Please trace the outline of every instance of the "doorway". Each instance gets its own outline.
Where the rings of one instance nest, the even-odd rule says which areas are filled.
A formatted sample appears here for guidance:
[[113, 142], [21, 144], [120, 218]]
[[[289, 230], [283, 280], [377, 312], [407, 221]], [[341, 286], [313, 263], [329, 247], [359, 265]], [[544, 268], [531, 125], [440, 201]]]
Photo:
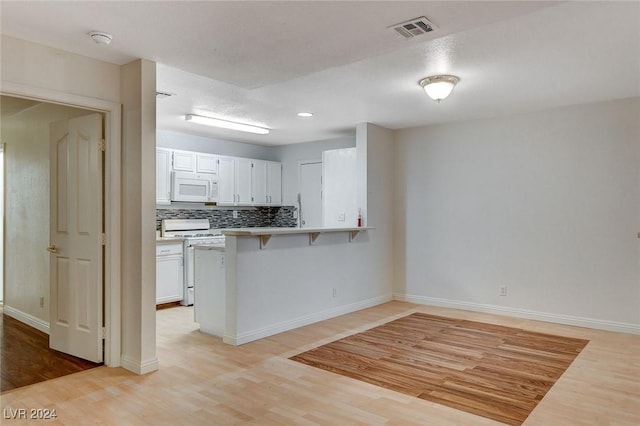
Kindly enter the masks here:
[[[4, 234], [0, 246], [9, 247], [3, 254], [3, 313], [41, 332], [49, 334], [52, 321], [50, 317], [50, 262], [51, 254], [46, 250], [50, 242], [50, 172], [51, 162], [49, 157], [50, 151], [49, 126], [51, 122], [89, 115], [104, 117], [105, 113], [97, 113], [93, 110], [61, 105], [30, 99], [2, 95], [0, 99], [0, 111], [2, 116], [1, 139], [4, 148], [1, 154], [5, 166], [0, 174], [5, 178], [0, 186], [4, 193], [3, 214]], [[101, 136], [105, 127], [100, 118], [99, 131]], [[100, 271], [100, 294], [103, 295], [102, 275]], [[100, 309], [100, 329], [103, 323], [102, 309]], [[105, 176], [100, 171], [100, 182]], [[105, 262], [101, 255], [100, 263]], [[102, 358], [102, 347], [99, 354]], [[101, 235], [104, 230], [100, 228]]]
[[322, 207], [322, 161], [305, 161], [299, 163], [299, 192], [300, 228], [314, 228], [323, 226]]
[[[104, 116], [105, 163], [104, 168], [104, 213], [104, 231], [106, 243], [104, 251], [104, 343], [104, 362], [106, 366], [119, 367], [122, 363], [122, 336], [121, 265], [122, 240], [121, 205], [121, 178], [122, 174], [121, 159], [122, 107], [120, 103], [61, 92], [44, 88], [2, 81], [2, 91], [0, 91], [0, 103], [2, 97], [10, 97], [24, 101], [47, 103], [54, 105], [69, 106], [100, 113]], [[8, 263], [5, 262], [5, 307], [7, 302], [6, 281]], [[9, 148], [5, 144], [5, 165], [10, 164], [8, 157]], [[7, 228], [5, 222], [5, 247], [8, 247]], [[5, 219], [7, 215], [7, 206], [5, 201]], [[5, 187], [7, 171], [5, 166]]]

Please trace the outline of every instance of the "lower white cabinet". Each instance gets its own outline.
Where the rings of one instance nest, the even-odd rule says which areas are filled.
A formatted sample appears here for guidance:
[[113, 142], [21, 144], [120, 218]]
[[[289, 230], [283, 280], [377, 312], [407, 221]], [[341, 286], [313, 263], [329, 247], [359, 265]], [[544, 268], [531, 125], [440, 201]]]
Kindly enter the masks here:
[[159, 304], [180, 301], [184, 298], [184, 271], [183, 242], [177, 242], [175, 243], [157, 243], [156, 248], [156, 304]]

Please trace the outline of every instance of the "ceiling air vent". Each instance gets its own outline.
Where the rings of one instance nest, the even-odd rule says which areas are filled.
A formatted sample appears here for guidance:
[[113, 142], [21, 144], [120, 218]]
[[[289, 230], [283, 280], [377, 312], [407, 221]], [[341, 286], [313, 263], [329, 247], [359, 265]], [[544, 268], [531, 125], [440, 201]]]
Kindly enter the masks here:
[[404, 38], [408, 39], [428, 33], [433, 31], [438, 28], [425, 17], [419, 17], [405, 22], [388, 27]]

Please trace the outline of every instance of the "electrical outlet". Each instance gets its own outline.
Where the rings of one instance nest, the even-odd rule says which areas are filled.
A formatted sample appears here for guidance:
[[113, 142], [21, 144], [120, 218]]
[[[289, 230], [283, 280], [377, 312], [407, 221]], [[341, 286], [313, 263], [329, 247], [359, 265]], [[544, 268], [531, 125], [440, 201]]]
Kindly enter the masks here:
[[338, 214], [338, 221], [344, 222], [346, 220], [345, 215], [345, 214], [346, 213], [342, 212]]
[[298, 212], [299, 211], [295, 210], [293, 212], [293, 217], [294, 219], [298, 219]]
[[334, 288], [332, 290], [332, 296], [335, 298], [337, 295], [337, 290], [338, 289]]
[[502, 296], [507, 296], [507, 287], [506, 285], [504, 286], [500, 286], [500, 291], [499, 295]]
[[232, 217], [235, 219], [239, 218], [238, 217], [238, 211], [235, 211], [235, 209], [232, 213]]

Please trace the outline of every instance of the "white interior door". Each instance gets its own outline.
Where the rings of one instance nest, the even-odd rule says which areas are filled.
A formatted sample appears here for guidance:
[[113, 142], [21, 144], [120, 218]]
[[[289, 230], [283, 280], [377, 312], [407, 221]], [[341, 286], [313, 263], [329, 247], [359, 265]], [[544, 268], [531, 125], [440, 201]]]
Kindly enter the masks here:
[[322, 162], [306, 162], [300, 164], [299, 170], [300, 182], [300, 223], [302, 228], [311, 228], [322, 227]]
[[95, 362], [103, 362], [103, 339], [102, 335], [103, 317], [103, 196], [102, 117], [99, 113], [50, 124], [51, 177], [50, 181], [51, 205], [50, 245], [48, 249], [51, 253], [50, 298], [50, 348]]

